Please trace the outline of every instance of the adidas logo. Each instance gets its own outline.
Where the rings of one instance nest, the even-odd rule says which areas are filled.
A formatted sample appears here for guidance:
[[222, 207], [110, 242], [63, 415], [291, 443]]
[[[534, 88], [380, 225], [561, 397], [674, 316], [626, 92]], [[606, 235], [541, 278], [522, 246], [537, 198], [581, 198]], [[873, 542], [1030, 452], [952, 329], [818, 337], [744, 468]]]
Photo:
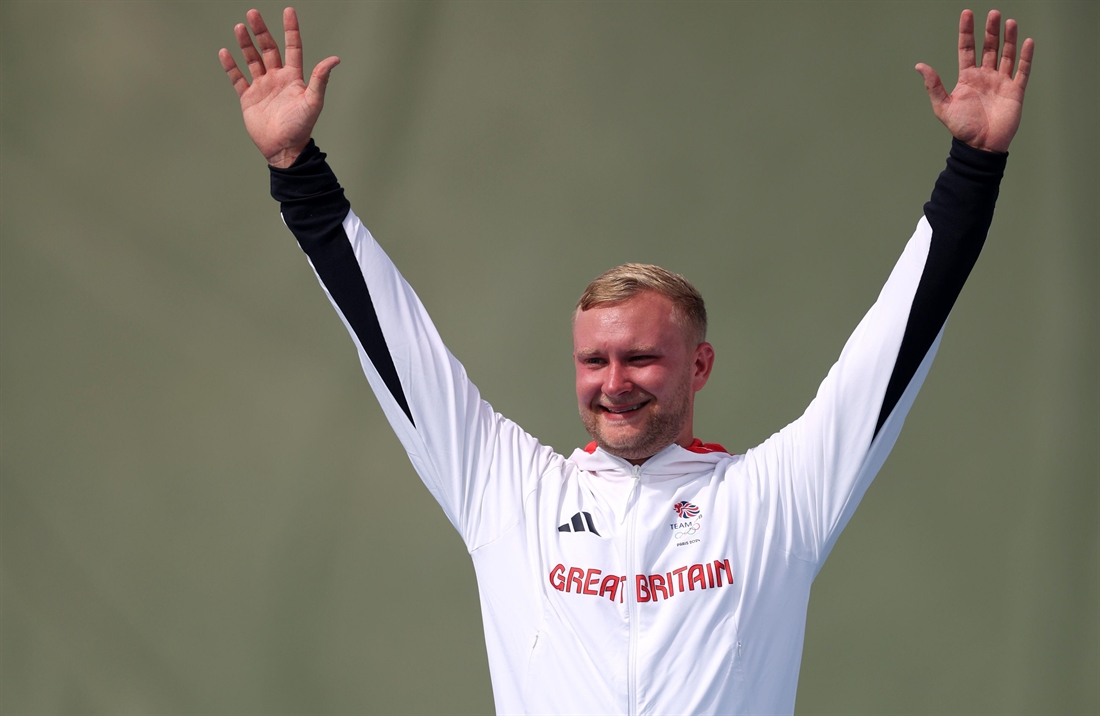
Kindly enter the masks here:
[[591, 514], [588, 512], [577, 512], [569, 521], [558, 527], [558, 532], [589, 532], [595, 535], [599, 536], [599, 534], [594, 526]]

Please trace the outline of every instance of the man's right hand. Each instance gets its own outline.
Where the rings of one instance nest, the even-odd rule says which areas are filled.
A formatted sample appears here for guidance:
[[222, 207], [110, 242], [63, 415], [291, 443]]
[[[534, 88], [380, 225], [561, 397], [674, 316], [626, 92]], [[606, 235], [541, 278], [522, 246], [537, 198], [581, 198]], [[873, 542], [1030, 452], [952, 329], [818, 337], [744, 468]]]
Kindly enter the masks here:
[[[287, 64], [283, 66], [278, 47], [257, 10], [253, 9], [246, 14], [248, 28], [243, 23], [235, 26], [234, 31], [252, 78], [251, 85], [246, 79], [229, 51], [223, 47], [219, 52], [219, 59], [239, 97], [247, 131], [270, 165], [282, 168], [290, 166], [309, 142], [312, 130], [323, 107], [325, 90], [331, 70], [340, 62], [338, 57], [328, 57], [315, 66], [308, 86], [303, 82], [302, 61], [302, 47], [296, 14], [293, 8], [285, 8], [283, 16]], [[249, 34], [250, 27], [259, 46], [259, 52]]]

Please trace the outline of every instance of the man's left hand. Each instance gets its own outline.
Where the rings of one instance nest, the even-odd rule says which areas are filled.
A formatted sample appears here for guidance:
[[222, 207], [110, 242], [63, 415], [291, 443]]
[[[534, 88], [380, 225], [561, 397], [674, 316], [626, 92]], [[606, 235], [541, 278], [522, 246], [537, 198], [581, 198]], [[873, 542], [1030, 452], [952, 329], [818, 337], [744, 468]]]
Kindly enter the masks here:
[[1021, 46], [1018, 69], [1013, 77], [1017, 48], [1017, 23], [1010, 18], [1005, 24], [1005, 41], [998, 64], [998, 52], [1000, 41], [1000, 13], [994, 9], [988, 13], [980, 64], [976, 60], [973, 12], [965, 9], [960, 17], [959, 34], [959, 81], [949, 96], [938, 74], [928, 65], [920, 63], [915, 66], [923, 77], [935, 115], [956, 138], [975, 148], [996, 152], [1006, 152], [1020, 122], [1024, 95], [1034, 51], [1034, 42], [1030, 37]]

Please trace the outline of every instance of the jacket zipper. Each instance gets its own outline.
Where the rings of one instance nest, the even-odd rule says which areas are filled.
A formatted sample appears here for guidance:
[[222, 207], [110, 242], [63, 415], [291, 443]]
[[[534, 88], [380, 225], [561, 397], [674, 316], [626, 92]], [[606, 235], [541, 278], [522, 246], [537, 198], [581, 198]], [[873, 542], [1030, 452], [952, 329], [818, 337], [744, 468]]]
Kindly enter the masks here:
[[638, 713], [636, 682], [638, 635], [638, 621], [637, 580], [635, 572], [635, 532], [637, 517], [637, 504], [640, 493], [640, 478], [641, 466], [635, 464], [632, 469], [633, 484], [628, 502], [628, 508], [630, 515], [627, 538], [627, 569], [631, 596], [628, 600], [629, 630], [627, 688], [627, 713], [631, 716]]

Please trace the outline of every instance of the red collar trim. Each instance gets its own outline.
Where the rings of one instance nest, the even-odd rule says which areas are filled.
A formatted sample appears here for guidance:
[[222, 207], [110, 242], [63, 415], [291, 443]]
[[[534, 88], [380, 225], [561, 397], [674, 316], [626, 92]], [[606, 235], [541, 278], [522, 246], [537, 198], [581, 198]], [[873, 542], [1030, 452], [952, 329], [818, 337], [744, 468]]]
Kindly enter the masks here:
[[691, 444], [684, 449], [696, 453], [701, 454], [714, 453], [712, 452], [730, 453], [723, 446], [717, 443], [703, 443], [699, 438], [694, 438]]

